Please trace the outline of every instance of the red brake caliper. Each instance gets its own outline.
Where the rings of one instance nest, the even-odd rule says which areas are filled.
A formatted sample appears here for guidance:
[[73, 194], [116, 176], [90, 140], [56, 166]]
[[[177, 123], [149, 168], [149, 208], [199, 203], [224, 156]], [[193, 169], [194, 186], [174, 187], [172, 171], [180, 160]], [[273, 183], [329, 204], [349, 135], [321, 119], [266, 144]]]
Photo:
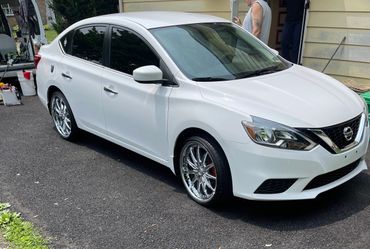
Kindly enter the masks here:
[[212, 167], [209, 172], [210, 174], [211, 175], [215, 177], [217, 176], [216, 170], [215, 167]]

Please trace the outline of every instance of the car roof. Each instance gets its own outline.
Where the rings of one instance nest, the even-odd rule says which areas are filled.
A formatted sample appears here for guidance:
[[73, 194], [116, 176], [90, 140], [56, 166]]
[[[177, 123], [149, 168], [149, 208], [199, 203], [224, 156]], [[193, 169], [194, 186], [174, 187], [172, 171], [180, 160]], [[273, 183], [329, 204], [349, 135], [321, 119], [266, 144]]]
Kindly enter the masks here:
[[134, 22], [148, 29], [170, 26], [173, 26], [187, 24], [200, 23], [229, 22], [228, 20], [221, 18], [213, 16], [201, 14], [193, 13], [161, 11], [149, 11], [145, 12], [130, 12], [114, 14], [107, 15], [95, 17], [89, 20], [97, 22], [100, 20], [110, 21], [111, 22], [118, 23], [124, 19]]

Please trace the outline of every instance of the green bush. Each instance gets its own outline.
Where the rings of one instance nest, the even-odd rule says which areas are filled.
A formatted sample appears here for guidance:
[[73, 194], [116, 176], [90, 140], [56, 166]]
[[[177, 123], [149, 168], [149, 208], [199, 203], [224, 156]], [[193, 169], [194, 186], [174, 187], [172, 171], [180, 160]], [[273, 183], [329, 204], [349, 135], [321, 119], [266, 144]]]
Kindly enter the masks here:
[[59, 33], [65, 29], [72, 24], [83, 19], [94, 16], [118, 12], [118, 0], [53, 0], [50, 4], [50, 6], [54, 11], [56, 18], [56, 22], [52, 27]]

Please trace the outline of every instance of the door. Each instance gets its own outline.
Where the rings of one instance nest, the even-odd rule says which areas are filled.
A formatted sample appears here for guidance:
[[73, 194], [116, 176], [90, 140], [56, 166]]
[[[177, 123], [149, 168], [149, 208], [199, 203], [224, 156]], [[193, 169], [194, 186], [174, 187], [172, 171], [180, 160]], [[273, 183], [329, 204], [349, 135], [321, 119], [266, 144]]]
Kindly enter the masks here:
[[156, 84], [141, 84], [135, 81], [132, 76], [133, 70], [139, 67], [149, 65], [162, 66], [159, 58], [153, 51], [146, 41], [132, 31], [117, 27], [112, 27], [111, 30], [109, 66], [102, 75], [103, 79], [102, 86], [103, 87], [102, 100], [108, 132], [110, 136], [124, 144], [129, 148], [156, 158], [161, 159], [165, 158], [165, 154], [167, 147], [167, 123], [168, 99], [172, 88], [163, 86]]
[[42, 19], [39, 7], [36, 1], [37, 0], [30, 0], [27, 2], [27, 6], [28, 10], [27, 9], [28, 17], [28, 22], [30, 26], [34, 26], [34, 41], [35, 39], [37, 43], [43, 44], [47, 44], [47, 41], [44, 28]]
[[103, 56], [105, 36], [108, 26], [96, 24], [78, 28], [65, 35], [61, 40], [61, 44], [66, 54], [63, 59], [58, 77], [62, 85], [64, 93], [71, 106], [73, 113], [80, 127], [88, 130], [102, 133], [105, 129], [105, 125], [104, 116], [101, 104], [101, 72], [103, 68]]

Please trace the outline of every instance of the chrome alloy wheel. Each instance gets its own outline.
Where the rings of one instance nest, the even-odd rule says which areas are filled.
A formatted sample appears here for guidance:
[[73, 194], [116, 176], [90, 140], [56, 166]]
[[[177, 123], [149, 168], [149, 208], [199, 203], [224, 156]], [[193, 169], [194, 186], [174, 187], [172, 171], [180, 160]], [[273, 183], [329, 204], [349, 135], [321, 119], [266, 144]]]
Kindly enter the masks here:
[[54, 123], [58, 131], [62, 137], [67, 138], [71, 135], [71, 126], [72, 128], [71, 120], [71, 116], [69, 112], [69, 110], [66, 104], [63, 99], [56, 95], [54, 95], [52, 100], [51, 107], [51, 112]]
[[212, 199], [215, 194], [217, 185], [217, 175], [216, 168], [210, 154], [204, 146], [200, 142], [192, 141], [186, 144], [181, 153], [180, 162], [180, 171], [183, 182], [189, 193], [192, 197], [200, 202], [207, 202]]

